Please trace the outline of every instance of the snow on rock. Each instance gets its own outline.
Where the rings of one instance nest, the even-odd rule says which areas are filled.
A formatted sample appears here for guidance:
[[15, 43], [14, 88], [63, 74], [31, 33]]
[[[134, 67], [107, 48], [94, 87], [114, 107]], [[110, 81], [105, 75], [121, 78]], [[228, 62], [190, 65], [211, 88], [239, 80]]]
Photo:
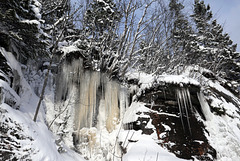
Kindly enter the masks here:
[[[124, 115], [123, 119], [123, 123], [125, 124], [130, 123], [136, 121], [137, 121], [137, 120], [139, 116], [144, 117], [143, 114], [144, 116], [144, 112], [150, 112], [150, 109], [146, 107], [145, 108], [145, 103], [137, 102], [133, 102], [127, 110]], [[136, 113], [139, 113], [137, 112], [141, 112], [141, 115], [136, 115]], [[145, 117], [149, 117], [147, 114]]]
[[[206, 119], [206, 121], [202, 119], [198, 118], [203, 122], [206, 127], [205, 135], [207, 138], [211, 146], [217, 151], [216, 161], [223, 161], [227, 160], [232, 161], [239, 160], [240, 156], [240, 110], [239, 108], [240, 102], [239, 98], [230, 91], [229, 89], [225, 88], [223, 79], [218, 79], [211, 75], [210, 74], [210, 78], [206, 77], [203, 73], [211, 74], [209, 70], [203, 69], [193, 68], [189, 68], [181, 75], [162, 75], [158, 77], [144, 73], [133, 72], [131, 73], [129, 72], [127, 76], [128, 80], [134, 80], [133, 82], [139, 86], [139, 89], [135, 88], [134, 89], [137, 94], [139, 93], [144, 95], [146, 90], [146, 89], [150, 89], [160, 84], [160, 85], [164, 86], [166, 84], [180, 85], [180, 87], [186, 85], [192, 85], [196, 86], [201, 87], [200, 93], [198, 93], [198, 99], [201, 105], [201, 109]], [[127, 152], [123, 159], [135, 160], [133, 159], [140, 160], [145, 157], [150, 157], [151, 155], [143, 154], [146, 152], [140, 150], [149, 148], [145, 147], [141, 143], [141, 137], [136, 137], [136, 134], [140, 132], [135, 130], [134, 134], [129, 134], [128, 139], [136, 143], [131, 143], [127, 146], [123, 143], [123, 148], [126, 148]], [[137, 121], [138, 116], [135, 114], [139, 111], [143, 110], [144, 104], [139, 103], [133, 103], [126, 112], [125, 117], [128, 117], [130, 119], [123, 119], [123, 123], [127, 123]], [[217, 112], [217, 110], [223, 110], [223, 112], [219, 114], [214, 111], [215, 107]], [[164, 128], [168, 131], [169, 127], [163, 124]], [[156, 160], [156, 155], [153, 155], [154, 157], [148, 160]], [[134, 148], [130, 149], [130, 145], [134, 145]], [[139, 136], [142, 136], [141, 131]], [[123, 141], [124, 142], [124, 139], [119, 139]], [[160, 134], [164, 136], [164, 133]], [[150, 113], [152, 111], [149, 109]], [[138, 158], [139, 155], [141, 159]], [[147, 160], [146, 158], [142, 160]], [[136, 155], [133, 154], [136, 152]], [[144, 112], [146, 112], [147, 108]], [[151, 139], [155, 137], [149, 138]], [[139, 150], [137, 149], [139, 146]]]
[[[83, 160], [80, 155], [74, 154], [69, 149], [69, 153], [65, 153], [62, 155], [58, 152], [58, 148], [55, 142], [54, 136], [52, 134], [48, 129], [44, 122], [39, 121], [35, 123], [35, 122], [32, 121], [32, 117], [18, 110], [13, 109], [9, 106], [5, 104], [1, 104], [0, 106], [1, 110], [3, 110], [7, 111], [6, 116], [6, 117], [10, 118], [15, 122], [21, 126], [24, 136], [32, 139], [28, 140], [27, 139], [22, 142], [20, 142], [21, 144], [21, 149], [25, 149], [33, 151], [31, 155], [30, 153], [30, 158], [34, 161], [50, 161], [54, 160], [63, 161], [67, 160], [70, 161], [79, 160]], [[21, 154], [16, 153], [16, 158], [21, 158]]]
[[2, 88], [2, 93], [4, 94], [5, 98], [2, 98], [1, 101], [8, 101], [10, 99], [16, 103], [15, 106], [16, 107], [17, 107], [20, 100], [20, 98], [14, 90], [10, 87], [8, 83], [2, 80], [0, 80], [0, 88]]
[[[202, 68], [196, 68], [190, 67], [185, 71], [184, 75], [190, 75], [200, 82], [202, 88], [200, 93], [198, 94], [198, 98], [204, 115], [207, 121], [203, 121], [207, 131], [206, 135], [211, 145], [216, 150], [217, 154], [216, 161], [235, 161], [240, 159], [240, 128], [239, 124], [240, 120], [240, 102], [239, 97], [236, 96], [230, 91], [224, 87], [221, 82], [225, 82], [227, 81], [222, 79], [214, 76], [212, 72], [206, 69]], [[211, 74], [209, 79], [203, 73]], [[220, 114], [215, 112], [214, 109], [221, 110]]]
[[152, 74], [149, 74], [141, 72], [128, 72], [126, 75], [129, 81], [134, 79], [139, 80], [138, 83], [140, 86], [141, 84], [141, 89], [144, 89], [149, 88], [153, 86], [153, 84], [166, 84], [164, 83], [173, 84], [177, 84], [181, 85], [188, 84], [199, 86], [200, 84], [199, 82], [194, 79], [191, 78], [183, 75], [164, 75], [156, 76]]
[[158, 77], [157, 82], [163, 82], [175, 84], [189, 84], [198, 86], [200, 85], [199, 82], [194, 79], [181, 75], [162, 75]]
[[[6, 97], [6, 90], [16, 102], [19, 110], [14, 109], [3, 101], [0, 102], [0, 112], [5, 110], [4, 117], [13, 119], [10, 128], [19, 125], [23, 131], [19, 132], [26, 137], [24, 140], [14, 140], [21, 145], [19, 151], [14, 151], [17, 158], [21, 158], [20, 154], [24, 151], [24, 155], [29, 155], [33, 161], [50, 161], [54, 160], [63, 161], [76, 160], [83, 161], [84, 159], [78, 154], [69, 148], [73, 148], [72, 131], [67, 130], [71, 130], [74, 124], [68, 124], [69, 128], [61, 129], [69, 132], [69, 136], [65, 140], [53, 135], [45, 124], [46, 120], [50, 123], [55, 119], [56, 113], [54, 113], [55, 108], [59, 108], [54, 103], [54, 92], [53, 88], [47, 88], [45, 97], [36, 123], [32, 121], [36, 106], [39, 99], [34, 93], [32, 89], [23, 76], [20, 65], [11, 53], [7, 52], [2, 47], [0, 49], [12, 69], [15, 70], [19, 77], [19, 84], [21, 88], [20, 93], [14, 91], [7, 82], [0, 80], [0, 84]], [[213, 81], [203, 77], [199, 77], [195, 79], [189, 78], [187, 74], [183, 75], [162, 75], [158, 77], [144, 73], [135, 72], [127, 74], [128, 80], [136, 79], [139, 84], [129, 89], [136, 92], [161, 84], [166, 84], [182, 85], [189, 84], [199, 86], [201, 81], [201, 86], [208, 87], [214, 91], [210, 92], [218, 92], [218, 97], [214, 94], [207, 96], [200, 92], [198, 98], [204, 115], [206, 119], [202, 121], [206, 127], [206, 135], [212, 147], [216, 149], [217, 153], [217, 161], [235, 161], [240, 159], [240, 128], [239, 103], [239, 99], [217, 81]], [[174, 154], [169, 152], [164, 148], [157, 144], [166, 132], [162, 132], [158, 137], [156, 132], [148, 135], [143, 134], [143, 130], [125, 130], [121, 129], [122, 125], [118, 124], [114, 130], [109, 132], [104, 125], [98, 129], [94, 127], [88, 128], [82, 128], [80, 131], [82, 135], [80, 145], [84, 152], [93, 160], [103, 160], [110, 159], [114, 155], [121, 157], [123, 161], [144, 161], [149, 160], [158, 161], [162, 160], [166, 161], [170, 160], [172, 161], [185, 160], [177, 158]], [[150, 119], [146, 127], [156, 130], [152, 124], [152, 121], [146, 113], [152, 113], [153, 111], [146, 107], [146, 103], [136, 102], [132, 102], [130, 107], [126, 111], [123, 116], [122, 124], [127, 124], [137, 121], [139, 117]], [[226, 114], [221, 116], [215, 114], [211, 111], [211, 107], [220, 107], [226, 110]], [[72, 46], [62, 48], [65, 55], [70, 52], [79, 51], [78, 47]], [[167, 116], [178, 117], [177, 115], [166, 113], [160, 111], [155, 114], [163, 114]], [[167, 124], [162, 124], [166, 131], [174, 130]], [[123, 150], [122, 153], [116, 142], [117, 138]], [[64, 123], [61, 119], [57, 118], [54, 123]], [[126, 101], [120, 100], [121, 104], [126, 104]], [[44, 107], [47, 107], [47, 117], [45, 113]], [[210, 104], [206, 98], [211, 99]], [[68, 104], [70, 98], [65, 100]], [[100, 101], [100, 105], [106, 105]], [[91, 136], [92, 141], [88, 142]], [[3, 122], [3, 117], [0, 117]], [[31, 157], [29, 154], [31, 151]]]
[[74, 45], [69, 45], [71, 46], [64, 47], [66, 46], [60, 47], [62, 52], [63, 52], [62, 58], [65, 58], [67, 54], [71, 53], [72, 52], [81, 51], [78, 47]]
[[70, 46], [62, 48], [62, 50], [64, 53], [65, 54], [76, 51], [79, 51], [79, 48], [75, 46]]
[[142, 84], [151, 84], [155, 79], [153, 75], [152, 74], [148, 74], [143, 72], [129, 72], [125, 74], [127, 75], [125, 76], [129, 79], [127, 80], [135, 79], [139, 80], [139, 83]]

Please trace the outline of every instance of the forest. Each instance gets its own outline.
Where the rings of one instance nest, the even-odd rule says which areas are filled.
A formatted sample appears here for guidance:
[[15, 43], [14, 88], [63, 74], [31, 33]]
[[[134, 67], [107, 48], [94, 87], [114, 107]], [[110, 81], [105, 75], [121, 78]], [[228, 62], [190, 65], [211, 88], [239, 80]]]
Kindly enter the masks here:
[[128, 70], [132, 69], [158, 75], [165, 73], [170, 74], [179, 74], [186, 68], [191, 65], [205, 68], [211, 70], [214, 75], [230, 80], [239, 81], [239, 53], [236, 52], [236, 45], [231, 40], [228, 34], [223, 31], [223, 27], [213, 17], [210, 6], [201, 1], [194, 1], [192, 13], [187, 13], [182, 2], [175, 0], [167, 2], [162, 0], [144, 1], [136, 1], [132, 0], [126, 1], [84, 1], [73, 4], [68, 0], [50, 1], [42, 1], [44, 2], [26, 1], [13, 2], [9, 1], [1, 2], [1, 30], [1, 45], [14, 54], [20, 62], [25, 63], [29, 59], [49, 59], [61, 51], [64, 46], [74, 46], [81, 50], [82, 56], [86, 58], [86, 67], [96, 70], [106, 72], [119, 79], [124, 80], [124, 76]]
[[223, 26], [214, 17], [210, 6], [202, 0], [194, 0], [190, 3], [186, 3], [182, 0], [0, 0], [0, 137], [0, 160], [64, 160], [134, 161], [159, 160], [213, 160], [224, 161], [228, 159], [234, 161], [240, 159], [240, 54], [237, 50], [237, 46], [225, 31]]

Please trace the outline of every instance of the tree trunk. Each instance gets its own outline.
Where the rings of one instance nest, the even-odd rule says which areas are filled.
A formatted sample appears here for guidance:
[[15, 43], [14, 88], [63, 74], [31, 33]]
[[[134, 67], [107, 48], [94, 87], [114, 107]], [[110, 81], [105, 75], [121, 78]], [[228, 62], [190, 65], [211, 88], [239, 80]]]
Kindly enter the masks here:
[[40, 97], [37, 107], [35, 113], [33, 121], [36, 122], [37, 116], [41, 105], [41, 101], [42, 102], [45, 91], [46, 85], [47, 87], [48, 76], [51, 69], [52, 62], [52, 58], [51, 57], [50, 63], [48, 67], [47, 72], [45, 76], [44, 82]]

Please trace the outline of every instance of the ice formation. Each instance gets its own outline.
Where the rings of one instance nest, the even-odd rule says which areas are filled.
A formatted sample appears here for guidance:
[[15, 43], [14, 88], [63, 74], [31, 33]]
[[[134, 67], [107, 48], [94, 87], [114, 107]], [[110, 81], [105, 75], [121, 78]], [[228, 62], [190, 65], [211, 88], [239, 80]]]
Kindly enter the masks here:
[[[64, 63], [60, 73], [57, 85], [55, 101], [59, 102], [63, 102], [67, 100], [72, 99], [73, 104], [71, 104], [72, 111], [69, 117], [73, 117], [73, 128], [74, 142], [75, 146], [80, 152], [84, 153], [86, 152], [85, 156], [91, 159], [92, 153], [97, 153], [97, 147], [99, 150], [103, 140], [104, 135], [109, 135], [114, 134], [113, 130], [116, 130], [117, 125], [120, 125], [120, 121], [128, 105], [128, 93], [126, 88], [122, 86], [116, 81], [110, 79], [106, 74], [95, 71], [83, 70], [82, 61], [81, 59], [76, 59], [71, 61], [71, 63], [67, 62]], [[114, 147], [116, 135], [113, 140], [109, 139], [107, 144], [112, 144], [108, 147]], [[105, 152], [98, 152], [103, 154]], [[87, 148], [90, 150], [85, 150]]]
[[176, 93], [178, 104], [180, 116], [182, 124], [183, 130], [186, 132], [184, 120], [185, 119], [187, 123], [188, 132], [190, 133], [191, 136], [192, 131], [191, 133], [191, 128], [189, 119], [190, 117], [189, 115], [193, 109], [192, 103], [191, 100], [190, 93], [188, 88], [178, 88], [177, 90], [176, 88]]

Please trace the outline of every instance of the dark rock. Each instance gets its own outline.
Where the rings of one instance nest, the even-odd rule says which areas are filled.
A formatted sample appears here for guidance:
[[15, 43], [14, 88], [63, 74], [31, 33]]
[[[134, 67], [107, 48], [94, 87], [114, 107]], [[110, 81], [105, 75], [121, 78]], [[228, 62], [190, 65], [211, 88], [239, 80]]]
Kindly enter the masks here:
[[[0, 50], [0, 63], [1, 61], [0, 66], [0, 79], [1, 79], [9, 83], [9, 84], [13, 83], [11, 82], [13, 78], [13, 73], [11, 68], [7, 62], [6, 58], [5, 58], [1, 52]], [[3, 75], [5, 76], [1, 76], [1, 74]]]
[[[160, 141], [159, 145], [162, 146], [167, 147], [170, 152], [174, 153], [177, 157], [187, 159], [193, 159], [194, 157], [200, 160], [214, 160], [211, 158], [216, 158], [216, 151], [209, 143], [205, 135], [205, 127], [203, 123], [197, 117], [196, 112], [205, 120], [198, 98], [197, 94], [200, 90], [200, 87], [193, 85], [184, 85], [184, 87], [174, 84], [166, 84], [163, 86], [156, 86], [153, 88], [146, 89], [140, 96], [137, 97], [138, 101], [146, 103], [146, 107], [150, 108], [152, 112], [148, 113], [144, 113], [144, 116], [148, 115], [151, 118], [141, 118], [140, 115], [137, 121], [128, 124], [127, 127], [130, 127], [135, 130], [142, 130], [144, 134], [151, 134], [156, 131], [159, 141]], [[178, 102], [176, 94], [176, 90], [180, 88], [188, 88], [190, 95], [193, 110], [189, 109], [187, 110], [188, 115], [186, 115], [186, 112], [181, 114], [179, 111]], [[150, 120], [155, 129], [150, 129], [146, 127]]]

